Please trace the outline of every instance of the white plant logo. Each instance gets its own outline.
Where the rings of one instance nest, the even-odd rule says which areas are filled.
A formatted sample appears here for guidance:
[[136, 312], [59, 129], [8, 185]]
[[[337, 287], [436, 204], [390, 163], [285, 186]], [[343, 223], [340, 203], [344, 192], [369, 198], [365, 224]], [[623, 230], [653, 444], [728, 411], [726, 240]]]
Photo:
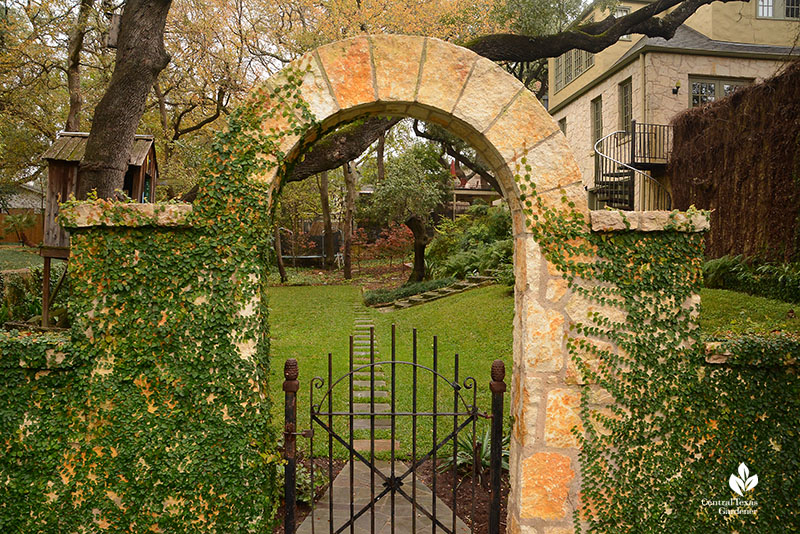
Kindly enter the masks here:
[[729, 479], [729, 486], [734, 492], [740, 496], [744, 496], [744, 492], [752, 490], [758, 483], [758, 476], [756, 475], [750, 476], [748, 467], [743, 463], [741, 463], [738, 468], [738, 478], [735, 473], [731, 475]]

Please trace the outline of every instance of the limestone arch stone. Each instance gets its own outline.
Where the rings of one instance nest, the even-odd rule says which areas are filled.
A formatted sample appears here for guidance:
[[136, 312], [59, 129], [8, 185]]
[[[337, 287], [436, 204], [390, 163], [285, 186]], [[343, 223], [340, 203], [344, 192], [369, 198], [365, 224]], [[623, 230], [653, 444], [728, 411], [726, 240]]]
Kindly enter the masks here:
[[[515, 240], [514, 267], [516, 276], [511, 408], [515, 423], [512, 435], [510, 471], [512, 487], [508, 507], [509, 532], [537, 533], [541, 527], [572, 530], [572, 506], [578, 502], [578, 454], [570, 428], [580, 424], [577, 413], [577, 394], [567, 383], [569, 355], [565, 344], [575, 300], [557, 270], [544, 259], [526, 224], [521, 198], [524, 189], [519, 186], [527, 173], [546, 206], [564, 211], [563, 196], [574, 203], [574, 210], [589, 215], [579, 167], [560, 129], [537, 99], [516, 79], [494, 63], [466, 49], [435, 38], [397, 35], [375, 35], [357, 37], [325, 45], [295, 61], [290, 67], [303, 75], [299, 91], [324, 133], [359, 117], [377, 115], [412, 117], [436, 123], [470, 143], [491, 166], [511, 210]], [[284, 164], [290, 164], [315, 137], [283, 136], [279, 150], [287, 155]], [[272, 206], [280, 188], [281, 166], [275, 166], [264, 174], [250, 178], [269, 191], [269, 202]], [[287, 120], [280, 117], [262, 123], [264, 129], [288, 128]], [[271, 78], [267, 83], [276, 86], [283, 84], [288, 70]], [[552, 403], [557, 409], [555, 418], [549, 416]], [[520, 170], [526, 164], [531, 171]]]

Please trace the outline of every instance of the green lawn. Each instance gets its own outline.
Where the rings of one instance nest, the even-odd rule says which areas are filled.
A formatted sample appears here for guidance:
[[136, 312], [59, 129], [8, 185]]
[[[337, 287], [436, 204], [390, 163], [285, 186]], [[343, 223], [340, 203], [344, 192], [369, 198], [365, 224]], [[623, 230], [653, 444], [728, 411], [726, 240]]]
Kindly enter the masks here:
[[[438, 364], [440, 373], [449, 380], [454, 374], [454, 353], [460, 353], [459, 381], [463, 387], [465, 377], [474, 377], [477, 390], [477, 405], [481, 411], [490, 411], [489, 383], [491, 362], [498, 357], [506, 362], [507, 382], [510, 386], [512, 346], [513, 297], [506, 287], [492, 285], [403, 310], [384, 312], [367, 309], [376, 326], [377, 361], [390, 359], [391, 326], [396, 326], [397, 347], [396, 360], [412, 361], [411, 339], [413, 327], [418, 330], [418, 363], [432, 368], [432, 342], [434, 334], [438, 336]], [[315, 402], [319, 402], [327, 388], [327, 352], [333, 353], [333, 381], [348, 372], [348, 340], [353, 331], [355, 306], [361, 302], [360, 288], [350, 285], [323, 286], [271, 287], [270, 292], [272, 355], [271, 388], [275, 395], [274, 416], [283, 419], [283, 407], [281, 390], [283, 363], [288, 358], [297, 358], [300, 364], [301, 389], [298, 401], [299, 429], [308, 428], [309, 394], [312, 377], [325, 378], [325, 385], [314, 391]], [[723, 290], [703, 290], [700, 322], [704, 337], [711, 338], [746, 332], [800, 331], [800, 319], [787, 319], [786, 314], [793, 305]], [[412, 374], [410, 365], [397, 365], [397, 411], [412, 411]], [[431, 372], [418, 370], [418, 411], [433, 410]], [[410, 453], [411, 417], [397, 417], [398, 434], [403, 453]], [[347, 411], [348, 383], [344, 380], [334, 387], [334, 410]], [[440, 379], [438, 410], [451, 411], [453, 404], [453, 389]], [[418, 447], [425, 447], [431, 440], [431, 417], [421, 417], [418, 422]], [[327, 444], [327, 436], [318, 429], [315, 448], [319, 454]], [[452, 419], [446, 423], [442, 417], [439, 421], [439, 438], [452, 429]], [[472, 403], [472, 390], [461, 389], [467, 403]], [[334, 425], [342, 433], [346, 428], [346, 417]], [[388, 432], [378, 432], [379, 437], [388, 437]], [[383, 371], [389, 378], [389, 370], [385, 364]], [[367, 437], [366, 430], [355, 437]], [[344, 449], [337, 448], [337, 454], [344, 455]]]
[[[499, 286], [489, 286], [413, 308], [386, 313], [368, 309], [376, 324], [377, 360], [390, 359], [391, 324], [396, 324], [398, 360], [411, 361], [412, 328], [418, 327], [418, 363], [432, 368], [432, 335], [438, 335], [440, 373], [447, 378], [453, 378], [455, 351], [460, 353], [459, 383], [469, 376], [474, 377], [478, 395], [477, 405], [481, 411], [490, 411], [489, 383], [491, 362], [497, 358], [503, 359], [508, 367], [510, 377], [513, 298], [507, 289]], [[327, 378], [326, 358], [329, 351], [334, 355], [333, 381], [347, 373], [349, 339], [354, 323], [354, 305], [360, 301], [360, 290], [352, 286], [306, 286], [302, 287], [271, 287], [270, 292], [272, 354], [271, 389], [276, 395], [273, 412], [275, 417], [282, 417], [282, 394], [281, 389], [283, 361], [291, 357], [297, 358], [300, 365], [301, 390], [298, 400], [299, 429], [307, 428], [310, 380], [316, 376]], [[397, 371], [396, 410], [412, 411], [412, 372], [410, 366], [399, 365]], [[418, 373], [418, 411], [433, 410], [431, 372], [420, 369]], [[397, 435], [404, 453], [410, 453], [411, 417], [397, 417]], [[430, 443], [432, 435], [431, 417], [419, 417], [417, 445], [421, 449]], [[453, 389], [439, 380], [439, 411], [452, 411], [454, 398]], [[347, 383], [343, 382], [334, 387], [334, 410], [346, 410], [348, 400]], [[439, 439], [452, 430], [452, 419], [439, 418]], [[316, 451], [322, 452], [324, 434], [317, 429]], [[328, 385], [326, 379], [326, 386], [314, 392], [315, 402], [319, 402]], [[461, 389], [467, 403], [472, 403], [472, 390]], [[341, 416], [337, 429], [345, 431], [347, 420]], [[384, 365], [384, 372], [389, 378], [391, 369]], [[388, 437], [388, 430], [378, 433], [379, 437]], [[355, 437], [367, 437], [366, 430]], [[338, 448], [338, 454], [343, 455], [345, 450]]]
[[[788, 303], [727, 290], [705, 289], [701, 291], [702, 302], [701, 306], [700, 325], [704, 336], [708, 339], [746, 333], [767, 333], [777, 330], [789, 332], [800, 332], [800, 318], [789, 319], [787, 313], [796, 306]], [[800, 306], [797, 311], [800, 317]]]
[[16, 245], [0, 245], [0, 271], [7, 270], [21, 269], [31, 267], [42, 264], [42, 259], [39, 255], [38, 249]]

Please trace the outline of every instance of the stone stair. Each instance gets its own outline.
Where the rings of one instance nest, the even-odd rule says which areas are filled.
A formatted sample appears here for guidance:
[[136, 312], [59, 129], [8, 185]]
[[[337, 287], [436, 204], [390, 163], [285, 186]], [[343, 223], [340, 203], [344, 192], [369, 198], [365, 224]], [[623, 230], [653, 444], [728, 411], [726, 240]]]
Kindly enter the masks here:
[[[380, 366], [374, 366], [374, 374], [368, 368], [358, 371], [354, 371], [370, 363], [370, 330], [374, 328], [374, 324], [367, 311], [361, 304], [355, 304], [355, 320], [353, 339], [353, 396], [357, 402], [352, 403], [354, 412], [368, 414], [373, 407], [374, 413], [390, 411], [391, 407], [388, 401], [390, 396], [387, 386], [385, 374]], [[359, 439], [352, 441], [356, 450], [368, 451], [374, 446], [376, 451], [389, 450], [391, 446], [391, 441], [387, 439]], [[370, 416], [353, 418], [353, 430], [370, 430], [371, 426]], [[388, 418], [383, 417], [374, 419], [374, 427], [376, 431], [387, 430], [391, 428], [391, 424]], [[377, 340], [373, 339], [374, 359], [379, 361], [379, 353], [377, 349]], [[374, 379], [372, 395], [370, 391], [370, 378]]]
[[476, 275], [468, 276], [466, 280], [456, 282], [448, 286], [415, 295], [389, 303], [382, 304], [376, 307], [383, 309], [392, 308], [397, 309], [402, 309], [432, 301], [448, 296], [460, 293], [472, 289], [485, 286], [493, 283], [493, 278], [490, 276]]

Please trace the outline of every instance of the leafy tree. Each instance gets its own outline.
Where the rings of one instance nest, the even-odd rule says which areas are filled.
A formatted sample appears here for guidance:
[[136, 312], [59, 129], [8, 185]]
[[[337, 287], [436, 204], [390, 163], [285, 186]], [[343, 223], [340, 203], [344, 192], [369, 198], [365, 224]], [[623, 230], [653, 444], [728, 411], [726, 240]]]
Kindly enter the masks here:
[[426, 275], [424, 255], [425, 249], [431, 238], [433, 229], [432, 224], [433, 212], [445, 199], [450, 189], [451, 183], [450, 175], [439, 162], [439, 153], [434, 145], [424, 142], [416, 142], [400, 153], [390, 156], [386, 162], [386, 174], [383, 180], [377, 184], [371, 202], [371, 207], [376, 219], [389, 223], [393, 222], [405, 224], [413, 234], [414, 263], [409, 282], [422, 281]]

